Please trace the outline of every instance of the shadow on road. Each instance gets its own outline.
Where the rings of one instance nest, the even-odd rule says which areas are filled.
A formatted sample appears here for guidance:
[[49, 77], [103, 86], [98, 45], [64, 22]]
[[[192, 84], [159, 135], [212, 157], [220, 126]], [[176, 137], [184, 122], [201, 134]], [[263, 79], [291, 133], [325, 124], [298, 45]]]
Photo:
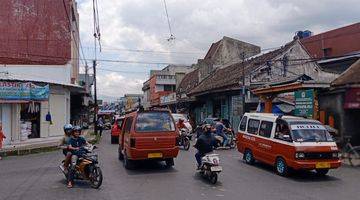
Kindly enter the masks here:
[[175, 169], [176, 167], [176, 163], [174, 167], [172, 167], [168, 168], [163, 162], [155, 161], [138, 161], [134, 163], [134, 169], [130, 170], [126, 170], [127, 174], [130, 175], [136, 175], [153, 174], [172, 173], [176, 173], [179, 171]]
[[[329, 175], [323, 176], [321, 176], [317, 175], [315, 171], [307, 171], [303, 170], [301, 171], [297, 171], [291, 170], [288, 176], [289, 177], [283, 177], [286, 178], [291, 179], [291, 180], [299, 182], [325, 182], [334, 181], [338, 181], [341, 180], [337, 178]], [[251, 166], [265, 171], [267, 172], [265, 173], [271, 173], [275, 174], [274, 167], [270, 165], [258, 162], [256, 162]], [[244, 164], [245, 164], [243, 160], [240, 160], [238, 161]]]

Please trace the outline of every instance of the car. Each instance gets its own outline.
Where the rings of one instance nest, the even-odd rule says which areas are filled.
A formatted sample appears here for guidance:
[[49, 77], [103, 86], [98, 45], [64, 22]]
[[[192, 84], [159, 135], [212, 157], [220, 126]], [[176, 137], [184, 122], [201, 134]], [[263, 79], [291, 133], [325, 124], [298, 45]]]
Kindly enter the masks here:
[[140, 110], [128, 114], [125, 116], [119, 140], [118, 156], [119, 160], [123, 160], [123, 164], [126, 169], [132, 169], [136, 161], [143, 160], [165, 161], [167, 167], [172, 167], [174, 164], [174, 160], [177, 156], [179, 151], [179, 134], [173, 118], [169, 110], [150, 110], [146, 111]]
[[241, 152], [246, 163], [251, 164], [258, 161], [274, 166], [276, 173], [282, 176], [288, 175], [290, 169], [297, 170], [315, 170], [317, 174], [322, 176], [327, 174], [330, 169], [335, 169], [341, 166], [341, 161], [339, 157], [339, 149], [331, 136], [328, 132], [323, 124], [316, 120], [301, 118], [302, 117], [285, 116], [263, 113], [245, 113], [239, 125], [237, 139], [237, 143], [238, 151]]
[[118, 144], [119, 142], [119, 136], [121, 131], [123, 120], [124, 122], [124, 117], [120, 117], [116, 118], [114, 123], [111, 129], [111, 144]]
[[183, 119], [184, 121], [184, 123], [186, 127], [189, 131], [191, 134], [192, 132], [192, 127], [188, 119], [185, 114], [183, 114], [173, 113], [172, 115], [173, 119], [174, 117], [175, 123], [178, 123], [179, 119]]

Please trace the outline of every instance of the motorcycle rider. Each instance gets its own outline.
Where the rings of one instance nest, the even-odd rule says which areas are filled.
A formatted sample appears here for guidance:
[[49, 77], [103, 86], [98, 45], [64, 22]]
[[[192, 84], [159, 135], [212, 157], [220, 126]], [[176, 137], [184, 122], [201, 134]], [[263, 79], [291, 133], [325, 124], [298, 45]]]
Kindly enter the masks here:
[[62, 148], [64, 156], [65, 156], [64, 164], [61, 166], [59, 167], [64, 171], [68, 171], [68, 167], [70, 163], [71, 159], [71, 151], [69, 151], [68, 147], [70, 144], [70, 140], [73, 130], [73, 126], [70, 124], [65, 124], [63, 128], [64, 132], [64, 136], [62, 139], [60, 143], [60, 147]]
[[229, 129], [225, 127], [223, 119], [220, 120], [220, 121], [215, 124], [216, 134], [222, 137], [223, 139], [223, 146], [225, 147], [227, 145], [228, 141], [228, 139], [225, 133], [224, 134], [224, 130], [228, 130]]
[[67, 187], [69, 188], [73, 187], [73, 182], [75, 170], [75, 167], [77, 163], [78, 158], [85, 152], [80, 148], [88, 144], [84, 137], [80, 136], [81, 134], [81, 127], [77, 126], [76, 125], [73, 129], [73, 133], [71, 139], [70, 137], [69, 146], [68, 148], [71, 152], [71, 165], [68, 176], [68, 183]]
[[204, 131], [202, 135], [198, 138], [194, 147], [198, 150], [195, 156], [197, 163], [198, 166], [197, 167], [198, 171], [201, 167], [202, 160], [201, 162], [201, 160], [204, 155], [205, 157], [205, 154], [212, 152], [216, 144], [215, 139], [213, 135], [211, 130], [212, 128], [210, 124], [206, 124], [204, 128]]

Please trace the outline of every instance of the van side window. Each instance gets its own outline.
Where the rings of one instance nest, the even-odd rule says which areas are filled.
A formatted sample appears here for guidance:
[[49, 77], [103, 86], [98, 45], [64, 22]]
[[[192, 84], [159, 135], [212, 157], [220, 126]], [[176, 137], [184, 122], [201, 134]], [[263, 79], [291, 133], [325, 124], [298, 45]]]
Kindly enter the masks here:
[[128, 117], [125, 122], [124, 132], [125, 134], [129, 134], [130, 133], [133, 120], [133, 117]]
[[259, 132], [259, 135], [265, 137], [270, 138], [272, 129], [273, 127], [273, 122], [263, 121], [262, 120]]
[[248, 124], [247, 132], [251, 134], [258, 134], [258, 130], [259, 128], [260, 122], [259, 120], [249, 119]]
[[241, 121], [240, 123], [239, 130], [241, 131], [245, 131], [246, 129], [247, 118], [248, 117], [244, 116]]
[[293, 142], [292, 141], [290, 133], [290, 130], [288, 126], [288, 125], [280, 123], [276, 125], [275, 138], [281, 140], [289, 142]]

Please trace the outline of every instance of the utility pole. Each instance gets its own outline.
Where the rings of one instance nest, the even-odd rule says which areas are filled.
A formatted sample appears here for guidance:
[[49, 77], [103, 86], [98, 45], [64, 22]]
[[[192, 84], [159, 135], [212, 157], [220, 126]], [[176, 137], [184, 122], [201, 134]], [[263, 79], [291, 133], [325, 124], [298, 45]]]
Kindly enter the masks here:
[[239, 55], [241, 56], [242, 64], [242, 109], [244, 115], [245, 112], [245, 62], [244, 64], [245, 58], [245, 52], [243, 52]]
[[95, 134], [99, 133], [97, 131], [97, 118], [98, 110], [97, 93], [97, 89], [96, 72], [96, 60], [93, 60], [93, 66], [94, 82], [94, 99], [95, 103], [94, 108], [95, 113], [94, 114], [94, 128]]

